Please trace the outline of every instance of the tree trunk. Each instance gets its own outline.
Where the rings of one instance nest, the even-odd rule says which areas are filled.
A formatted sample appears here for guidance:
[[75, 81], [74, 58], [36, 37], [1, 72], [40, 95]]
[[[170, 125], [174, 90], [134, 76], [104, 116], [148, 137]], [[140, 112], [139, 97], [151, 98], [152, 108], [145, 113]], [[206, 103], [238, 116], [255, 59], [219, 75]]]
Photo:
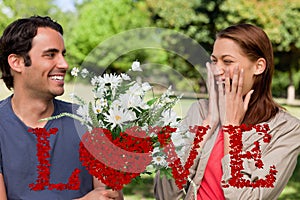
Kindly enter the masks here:
[[294, 103], [295, 101], [295, 87], [293, 83], [293, 79], [292, 70], [291, 68], [289, 71], [289, 77], [290, 83], [287, 90], [287, 105], [290, 105]]
[[295, 86], [293, 85], [289, 85], [287, 91], [287, 104], [290, 105], [294, 103], [295, 101]]

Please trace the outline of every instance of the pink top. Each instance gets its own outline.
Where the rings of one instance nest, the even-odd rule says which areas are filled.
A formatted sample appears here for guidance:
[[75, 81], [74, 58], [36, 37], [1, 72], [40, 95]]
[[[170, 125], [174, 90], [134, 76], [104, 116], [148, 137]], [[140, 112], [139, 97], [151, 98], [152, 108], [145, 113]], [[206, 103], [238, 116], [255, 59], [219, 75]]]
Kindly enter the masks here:
[[207, 164], [202, 181], [197, 193], [197, 200], [211, 200], [209, 199], [218, 200], [225, 200], [225, 199], [223, 191], [221, 187], [222, 171], [221, 159], [223, 158], [224, 154], [224, 135], [222, 129], [219, 132], [218, 137], [212, 151]]

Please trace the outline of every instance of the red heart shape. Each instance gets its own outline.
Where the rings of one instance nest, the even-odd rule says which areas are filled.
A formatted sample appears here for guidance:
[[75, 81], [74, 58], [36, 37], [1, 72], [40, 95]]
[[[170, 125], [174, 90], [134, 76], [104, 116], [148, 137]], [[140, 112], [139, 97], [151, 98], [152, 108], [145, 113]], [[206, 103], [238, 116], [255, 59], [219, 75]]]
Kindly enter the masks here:
[[[124, 132], [120, 133], [120, 137], [114, 138], [109, 130], [101, 128], [95, 128], [90, 132], [86, 132], [82, 137], [80, 145], [80, 158], [82, 165], [86, 167], [90, 174], [98, 178], [104, 184], [115, 190], [120, 190], [134, 178], [140, 175], [140, 173], [144, 172], [146, 168], [150, 163], [152, 159], [151, 157], [151, 153], [153, 149], [153, 144], [150, 137], [146, 137], [146, 133], [137, 127], [129, 128]], [[132, 136], [134, 134], [137, 136]]]

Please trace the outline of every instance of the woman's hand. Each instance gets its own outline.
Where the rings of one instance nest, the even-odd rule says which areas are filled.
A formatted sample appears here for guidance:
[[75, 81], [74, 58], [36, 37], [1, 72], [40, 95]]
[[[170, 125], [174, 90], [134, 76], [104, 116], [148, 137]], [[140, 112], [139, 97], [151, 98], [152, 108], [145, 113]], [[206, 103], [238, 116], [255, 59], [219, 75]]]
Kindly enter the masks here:
[[222, 125], [232, 125], [236, 126], [241, 124], [244, 118], [246, 112], [248, 108], [248, 106], [253, 90], [249, 91], [243, 99], [243, 89], [244, 73], [243, 69], [239, 70], [238, 66], [236, 66], [233, 72], [232, 83], [230, 83], [230, 73], [229, 69], [225, 69], [225, 88], [223, 84], [218, 84], [218, 101], [220, 114], [220, 118]]
[[207, 62], [206, 64], [207, 70], [207, 82], [209, 98], [209, 104], [208, 115], [204, 121], [203, 124], [203, 126], [209, 125], [212, 130], [214, 130], [217, 126], [220, 120], [219, 113], [217, 96], [216, 85], [215, 81], [214, 74], [211, 64]]

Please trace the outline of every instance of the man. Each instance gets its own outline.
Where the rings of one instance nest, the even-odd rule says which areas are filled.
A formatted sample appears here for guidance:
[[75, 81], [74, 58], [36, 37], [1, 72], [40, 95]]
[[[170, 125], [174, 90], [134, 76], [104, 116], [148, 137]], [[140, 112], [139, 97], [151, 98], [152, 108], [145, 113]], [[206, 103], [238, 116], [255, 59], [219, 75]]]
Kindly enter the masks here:
[[[66, 51], [63, 38], [63, 30], [60, 24], [47, 17], [33, 16], [33, 17], [16, 20], [5, 29], [0, 40], [0, 62], [3, 80], [8, 88], [13, 90], [13, 95], [0, 102], [0, 199], [49, 200], [60, 199], [58, 200], [79, 199], [85, 200], [94, 199], [122, 199], [122, 194], [116, 191], [105, 190], [103, 184], [91, 176], [81, 164], [79, 158], [79, 149], [80, 137], [78, 132], [80, 124], [69, 118], [63, 118], [42, 123], [38, 120], [65, 112], [72, 112], [72, 104], [57, 100], [54, 97], [64, 94], [64, 79], [68, 66], [65, 57]], [[52, 133], [44, 139], [33, 130], [44, 130], [44, 133], [50, 133], [52, 128], [56, 128], [56, 133]], [[39, 149], [39, 144], [44, 144], [45, 146]]]

